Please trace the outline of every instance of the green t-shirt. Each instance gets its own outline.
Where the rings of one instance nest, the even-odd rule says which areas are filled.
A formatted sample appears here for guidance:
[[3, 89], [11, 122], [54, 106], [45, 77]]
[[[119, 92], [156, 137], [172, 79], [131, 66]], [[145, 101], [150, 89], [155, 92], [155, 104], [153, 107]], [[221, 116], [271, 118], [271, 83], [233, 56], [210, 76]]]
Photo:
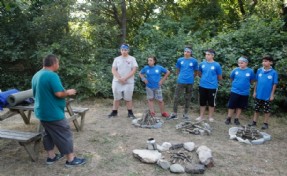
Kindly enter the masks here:
[[32, 79], [32, 87], [33, 93], [35, 100], [34, 107], [34, 111], [37, 118], [44, 121], [54, 121], [61, 120], [65, 118], [65, 114], [64, 110], [65, 110], [66, 103], [64, 98], [59, 98], [55, 96], [55, 93], [64, 91], [64, 89], [57, 73], [54, 72], [49, 70], [42, 69], [35, 74]]

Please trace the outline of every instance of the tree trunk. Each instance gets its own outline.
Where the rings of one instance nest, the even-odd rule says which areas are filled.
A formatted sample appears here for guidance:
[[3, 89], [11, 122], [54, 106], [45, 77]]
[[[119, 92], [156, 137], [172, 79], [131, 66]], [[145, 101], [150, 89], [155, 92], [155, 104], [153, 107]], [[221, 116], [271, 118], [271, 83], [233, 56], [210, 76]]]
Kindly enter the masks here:
[[242, 0], [238, 0], [238, 2], [241, 14], [244, 15], [245, 15], [244, 5]]
[[125, 0], [122, 0], [121, 5], [122, 15], [121, 32], [122, 30], [121, 42], [124, 43], [126, 42], [126, 32], [127, 24], [126, 9], [126, 4]]
[[287, 0], [283, 0], [283, 5], [282, 9], [283, 7], [282, 12], [283, 12], [282, 16], [285, 23], [284, 28], [285, 31], [287, 31]]

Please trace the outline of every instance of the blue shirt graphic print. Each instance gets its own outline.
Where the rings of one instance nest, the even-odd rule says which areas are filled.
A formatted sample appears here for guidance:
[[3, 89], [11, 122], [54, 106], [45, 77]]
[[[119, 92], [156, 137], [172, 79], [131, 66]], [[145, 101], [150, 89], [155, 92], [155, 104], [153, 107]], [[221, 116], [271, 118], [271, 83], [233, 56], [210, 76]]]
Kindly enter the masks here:
[[250, 89], [251, 81], [255, 80], [255, 75], [252, 69], [250, 68], [241, 69], [238, 67], [231, 72], [230, 77], [233, 81], [232, 82], [231, 92], [233, 92], [237, 94], [247, 96], [249, 95]]
[[278, 84], [278, 76], [277, 72], [273, 69], [267, 70], [267, 71], [262, 68], [261, 68], [257, 70], [256, 77], [257, 82], [256, 91], [256, 98], [262, 100], [266, 100], [264, 101], [270, 100], [270, 96], [272, 91], [273, 85]]
[[176, 68], [179, 69], [179, 73], [177, 81], [177, 83], [182, 84], [193, 84], [194, 82], [194, 71], [197, 71], [198, 69], [198, 63], [196, 59], [192, 57], [187, 59], [183, 57], [182, 57], [178, 59], [176, 64]]
[[168, 70], [163, 67], [159, 65], [156, 65], [152, 67], [150, 66], [145, 66], [140, 72], [141, 74], [145, 74], [147, 78], [148, 83], [147, 86], [149, 88], [159, 88], [159, 81], [160, 83], [162, 73], [166, 73], [167, 71]]
[[199, 66], [199, 72], [201, 72], [201, 77], [200, 81], [199, 86], [208, 89], [217, 89], [218, 87], [218, 77], [216, 76], [222, 75], [222, 70], [220, 64], [217, 62], [211, 62], [203, 61]]

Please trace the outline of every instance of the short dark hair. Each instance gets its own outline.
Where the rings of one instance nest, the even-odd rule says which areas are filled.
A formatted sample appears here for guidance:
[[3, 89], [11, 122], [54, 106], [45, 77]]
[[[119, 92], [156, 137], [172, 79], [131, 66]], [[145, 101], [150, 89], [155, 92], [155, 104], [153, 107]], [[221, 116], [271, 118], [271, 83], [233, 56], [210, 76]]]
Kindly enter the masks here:
[[53, 54], [50, 54], [46, 56], [43, 60], [43, 66], [45, 67], [49, 67], [55, 64], [58, 60], [57, 56]]
[[273, 62], [273, 57], [269, 55], [265, 55], [267, 56], [263, 56], [262, 60], [267, 60], [271, 62]]
[[192, 45], [186, 45], [185, 48], [188, 48], [192, 50]]
[[215, 55], [217, 53], [212, 49], [208, 49], [204, 52], [208, 52], [211, 53]]
[[[157, 60], [155, 56], [149, 56], [148, 58], [152, 58], [153, 59], [155, 63], [153, 64], [156, 65], [157, 64]], [[147, 60], [148, 60], [149, 59], [147, 59]]]

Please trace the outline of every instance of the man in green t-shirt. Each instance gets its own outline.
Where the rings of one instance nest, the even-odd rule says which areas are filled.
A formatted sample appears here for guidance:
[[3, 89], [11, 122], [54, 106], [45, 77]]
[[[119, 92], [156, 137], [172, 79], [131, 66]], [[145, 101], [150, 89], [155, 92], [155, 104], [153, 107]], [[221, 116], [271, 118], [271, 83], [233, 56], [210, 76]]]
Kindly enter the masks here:
[[[32, 86], [33, 94], [35, 98], [34, 111], [36, 116], [40, 121], [45, 130], [45, 133], [43, 137], [43, 142], [45, 150], [47, 151], [48, 157], [46, 161], [47, 164], [52, 164], [60, 159], [65, 155], [67, 159], [65, 166], [67, 167], [71, 167], [85, 164], [87, 159], [75, 157], [73, 150], [73, 138], [68, 121], [65, 117], [65, 105], [66, 107], [65, 97], [77, 94], [76, 93], [76, 89], [71, 89], [65, 90], [57, 73], [55, 73], [59, 68], [59, 61], [57, 56], [51, 54], [44, 58], [43, 63], [43, 68], [34, 75], [32, 79]], [[54, 149], [56, 145], [61, 154], [55, 154]]]

